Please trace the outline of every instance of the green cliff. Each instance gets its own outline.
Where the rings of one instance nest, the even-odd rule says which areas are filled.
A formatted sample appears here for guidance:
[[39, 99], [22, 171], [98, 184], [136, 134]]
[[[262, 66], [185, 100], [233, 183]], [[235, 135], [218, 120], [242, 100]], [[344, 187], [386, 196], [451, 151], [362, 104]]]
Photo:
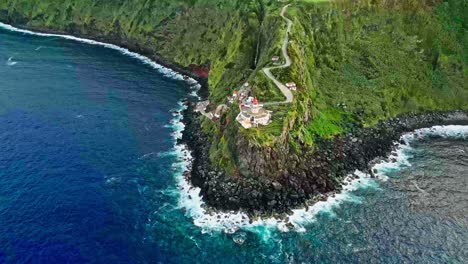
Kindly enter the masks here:
[[[273, 73], [284, 83], [294, 80], [299, 86], [293, 105], [269, 107], [273, 112], [273, 123], [268, 126], [250, 130], [241, 129], [233, 121], [237, 112], [229, 114], [222, 120], [220, 125], [212, 129], [215, 140], [211, 150], [212, 160], [232, 173], [246, 175], [253, 170], [255, 174], [271, 176], [288, 170], [291, 159], [316, 149], [316, 141], [345, 135], [356, 126], [372, 127], [381, 121], [404, 114], [468, 109], [468, 88], [467, 84], [468, 41], [467, 26], [468, 3], [464, 1], [293, 1], [286, 14], [294, 21], [288, 52], [294, 62], [290, 68], [277, 70]], [[286, 24], [281, 20], [272, 25], [277, 28], [266, 30], [279, 36], [267, 44], [261, 52], [257, 70], [269, 64], [272, 55], [281, 53], [280, 47]], [[255, 84], [254, 93], [263, 101], [282, 99], [281, 92], [259, 71], [249, 79]], [[271, 165], [259, 164], [261, 158]], [[279, 15], [279, 7], [275, 12]]]
[[[380, 121], [403, 114], [468, 109], [467, 67], [468, 57], [468, 2], [455, 0], [395, 1], [376, 0], [348, 1], [322, 1], [304, 0], [293, 2], [286, 15], [294, 22], [288, 51], [293, 61], [292, 67], [272, 72], [283, 82], [294, 81], [299, 86], [293, 104], [269, 107], [273, 111], [273, 123], [268, 126], [250, 130], [241, 129], [235, 121], [238, 110], [234, 107], [228, 111], [215, 123], [203, 119], [203, 129], [212, 139], [210, 154], [212, 162], [233, 175], [270, 175], [272, 171], [283, 171], [289, 155], [297, 155], [303, 151], [314, 152], [317, 141], [345, 135], [354, 126], [372, 127]], [[279, 15], [280, 9], [288, 1], [260, 0], [159, 0], [81, 0], [2, 0], [0, 4], [0, 21], [33, 29], [72, 33], [119, 44], [161, 60], [186, 67], [209, 69], [209, 88], [211, 102], [223, 103], [231, 92], [247, 80], [254, 84], [253, 93], [263, 101], [282, 100], [282, 95], [260, 70], [270, 63], [271, 55], [279, 54], [286, 27]], [[259, 165], [255, 152], [267, 153], [272, 158], [264, 164]]]
[[80, 35], [115, 43], [143, 53], [152, 57], [157, 57], [170, 63], [188, 67], [192, 65], [211, 68], [209, 82], [213, 98], [220, 100], [229, 92], [217, 88], [230, 86], [241, 81], [243, 74], [248, 74], [253, 64], [258, 30], [264, 11], [263, 2], [234, 0], [186, 0], [180, 1], [164, 0], [160, 1], [126, 0], [117, 1], [103, 0], [99, 1], [89, 0], [80, 1], [72, 0], [7, 0], [0, 2], [0, 20], [16, 25], [38, 30], [49, 30]]

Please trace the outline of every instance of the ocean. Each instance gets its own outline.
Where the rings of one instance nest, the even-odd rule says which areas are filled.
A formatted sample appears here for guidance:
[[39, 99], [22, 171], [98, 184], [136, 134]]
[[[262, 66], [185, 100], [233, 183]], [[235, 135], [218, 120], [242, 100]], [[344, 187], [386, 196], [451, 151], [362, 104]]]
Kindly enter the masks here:
[[468, 126], [433, 127], [405, 135], [390, 158], [375, 166], [379, 177], [374, 178], [357, 171], [360, 177], [349, 182], [341, 193], [307, 210], [298, 208], [290, 218], [295, 228], [287, 228], [280, 220], [262, 219], [251, 222], [241, 213], [207, 214], [197, 188], [191, 188], [181, 173], [190, 166], [190, 153], [176, 142], [184, 128], [180, 112], [183, 108], [182, 99], [196, 97], [197, 84], [139, 55], [111, 45], [67, 37], [28, 34], [2, 24], [0, 28], [0, 263], [362, 263], [467, 263], [468, 256]]

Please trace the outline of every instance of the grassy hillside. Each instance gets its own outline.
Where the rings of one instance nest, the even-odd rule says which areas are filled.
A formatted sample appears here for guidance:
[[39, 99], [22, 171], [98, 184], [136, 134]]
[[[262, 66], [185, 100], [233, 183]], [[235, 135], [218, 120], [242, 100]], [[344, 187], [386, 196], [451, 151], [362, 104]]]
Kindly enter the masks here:
[[[448, 1], [409, 1], [295, 1], [287, 14], [294, 20], [294, 24], [289, 52], [294, 62], [290, 69], [279, 69], [274, 72], [284, 82], [292, 80], [299, 84], [297, 99], [293, 106], [277, 109], [277, 115], [288, 116], [281, 127], [276, 125], [276, 129], [264, 128], [261, 137], [255, 136], [260, 144], [271, 142], [286, 130], [290, 134], [311, 145], [316, 137], [328, 137], [345, 132], [351, 123], [371, 126], [382, 120], [405, 113], [457, 109], [468, 109], [468, 88], [467, 84], [468, 42], [467, 28], [468, 22], [468, 2], [452, 0]], [[259, 82], [264, 77], [258, 76]], [[259, 95], [269, 92], [263, 91]]]
[[[407, 113], [461, 109], [468, 109], [467, 63], [468, 39], [467, 31], [468, 19], [468, 3], [464, 1], [317, 1], [303, 1], [297, 0], [288, 10], [288, 15], [294, 22], [289, 51], [294, 63], [291, 68], [275, 70], [274, 74], [284, 82], [295, 81], [299, 86], [293, 105], [269, 107], [274, 112], [272, 125], [244, 131], [234, 123], [235, 113], [228, 114], [219, 126], [210, 129], [215, 136], [212, 159], [232, 172], [237, 172], [239, 140], [230, 138], [246, 137], [253, 144], [263, 147], [266, 151], [270, 148], [279, 149], [285, 144], [299, 151], [305, 146], [312, 150], [318, 138], [329, 138], [347, 133], [354, 125], [371, 127], [381, 120]], [[268, 23], [273, 25], [267, 31], [280, 36], [271, 39], [268, 48], [264, 50], [257, 70], [268, 64], [272, 54], [278, 55], [286, 23], [273, 14]], [[260, 71], [250, 79], [255, 83], [254, 93], [263, 100], [277, 100], [282, 96]]]
[[34, 29], [45, 29], [96, 37], [143, 50], [150, 54], [156, 54], [169, 61], [187, 67], [191, 65], [207, 66], [211, 68], [209, 81], [213, 99], [218, 101], [225, 98], [229, 91], [225, 88], [242, 82], [243, 75], [249, 74], [253, 66], [258, 32], [265, 10], [270, 5], [268, 1], [253, 0], [249, 1], [237, 0], [100, 0], [2, 0], [0, 4], [0, 20]]
[[[234, 120], [238, 110], [234, 106], [217, 124], [204, 120], [204, 130], [214, 137], [210, 157], [214, 162], [235, 175], [238, 170], [238, 149], [245, 140], [262, 147], [279, 149], [286, 144], [299, 151], [303, 145], [313, 149], [318, 138], [327, 138], [344, 134], [354, 125], [371, 127], [379, 121], [402, 114], [441, 110], [468, 109], [467, 65], [468, 61], [468, 2], [457, 0], [391, 0], [330, 1], [320, 0], [293, 0], [287, 14], [294, 22], [289, 52], [294, 64], [289, 68], [272, 72], [284, 82], [295, 81], [299, 87], [292, 105], [270, 107], [274, 112], [272, 125], [250, 130], [241, 129]], [[281, 100], [283, 95], [261, 72], [262, 67], [268, 65], [272, 55], [279, 54], [286, 25], [278, 14], [285, 1], [265, 0], [78, 0], [2, 0], [0, 4], [0, 20], [35, 29], [49, 29], [99, 37], [140, 49], [183, 66], [196, 65], [210, 67], [209, 82], [212, 102], [223, 102], [228, 94], [247, 79], [254, 84], [253, 91], [262, 101]]]

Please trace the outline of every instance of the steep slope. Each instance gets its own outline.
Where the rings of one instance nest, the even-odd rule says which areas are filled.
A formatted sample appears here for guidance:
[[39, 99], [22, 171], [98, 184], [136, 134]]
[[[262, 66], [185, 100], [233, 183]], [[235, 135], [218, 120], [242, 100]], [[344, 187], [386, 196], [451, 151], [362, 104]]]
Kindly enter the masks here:
[[[468, 108], [467, 71], [467, 2], [454, 0], [442, 2], [436, 1], [359, 1], [355, 2], [345, 1], [317, 4], [312, 1], [296, 1], [289, 9], [288, 15], [294, 22], [289, 52], [294, 64], [289, 68], [273, 70], [274, 75], [279, 77], [281, 82], [295, 81], [299, 86], [294, 104], [286, 106], [270, 107], [274, 112], [273, 124], [252, 131], [223, 129], [231, 134], [239, 134], [253, 145], [266, 148], [287, 144], [298, 152], [304, 146], [313, 149], [316, 141], [346, 134], [355, 126], [371, 127], [380, 121], [406, 113], [421, 113], [429, 111], [444, 111]], [[256, 84], [253, 91], [262, 101], [285, 100], [276, 87], [262, 74], [256, 74], [252, 82]], [[269, 45], [268, 55], [262, 58], [259, 65], [267, 65], [271, 54], [280, 54], [281, 40]], [[241, 149], [234, 140], [231, 146], [224, 147], [221, 137], [219, 150], [234, 150]], [[225, 153], [215, 160], [224, 161], [223, 157], [237, 157], [238, 153]], [[279, 29], [285, 30], [285, 22]], [[232, 121], [233, 114], [225, 123]]]
[[[467, 26], [468, 2], [455, 0], [395, 1], [384, 0], [338, 1], [293, 0], [285, 15], [293, 22], [288, 49], [292, 62], [290, 67], [270, 70], [283, 83], [294, 81], [299, 87], [291, 104], [267, 106], [273, 113], [273, 123], [268, 126], [249, 130], [241, 129], [235, 120], [239, 108], [233, 107], [215, 123], [203, 117], [189, 116], [189, 132], [185, 138], [197, 154], [193, 182], [200, 187], [209, 204], [219, 208], [285, 211], [320, 193], [336, 190], [344, 174], [356, 168], [365, 169], [370, 160], [387, 152], [400, 133], [415, 128], [461, 117], [431, 114], [424, 118], [413, 115], [439, 111], [468, 110], [467, 64], [468, 60]], [[42, 31], [49, 30], [80, 35], [121, 45], [142, 53], [166, 65], [177, 65], [208, 77], [211, 102], [224, 103], [227, 95], [247, 80], [253, 84], [253, 93], [263, 101], [283, 101], [285, 96], [261, 70], [270, 65], [270, 56], [280, 54], [287, 26], [280, 16], [281, 8], [288, 3], [271, 0], [118, 0], [82, 0], [5, 0], [0, 2], [0, 21]], [[406, 114], [404, 119], [387, 120]]]
[[[214, 205], [231, 209], [240, 207], [282, 210], [320, 193], [336, 190], [339, 186], [343, 176], [357, 169], [366, 170], [368, 162], [391, 151], [392, 141], [397, 139], [400, 133], [424, 126], [429, 126], [447, 121], [458, 122], [461, 118], [423, 114], [461, 109], [468, 110], [467, 63], [467, 3], [458, 1], [368, 1], [317, 3], [310, 1], [295, 1], [287, 14], [294, 22], [289, 52], [293, 62], [290, 68], [272, 71], [282, 82], [295, 81], [299, 86], [292, 105], [268, 106], [273, 112], [273, 123], [269, 126], [248, 130], [240, 128], [235, 121], [236, 109], [226, 114], [216, 125], [204, 121], [204, 127], [211, 135], [209, 142], [199, 144], [210, 145], [210, 158], [216, 166], [235, 176], [226, 181], [224, 176], [216, 176], [215, 169], [208, 166], [197, 172], [206, 184], [203, 189]], [[285, 99], [281, 95], [277, 97], [278, 88], [261, 74], [251, 76], [251, 82], [255, 84], [254, 93], [264, 101]], [[280, 54], [282, 39], [275, 39], [260, 57], [259, 68], [268, 65], [272, 54]], [[283, 36], [287, 25], [278, 23], [279, 36]], [[404, 114], [404, 118], [385, 121]], [[212, 191], [222, 189], [223, 193]]]
[[6, 0], [0, 2], [0, 20], [12, 24], [38, 30], [54, 31], [75, 34], [118, 44], [143, 53], [165, 64], [175, 64], [188, 68], [193, 68], [205, 78], [209, 72], [209, 83], [212, 90], [212, 97], [219, 100], [230, 92], [225, 89], [220, 89], [241, 81], [243, 75], [248, 73], [254, 62], [257, 33], [263, 14], [261, 1], [203, 0], [164, 1], [146, 0], [122, 0], [118, 1], [102, 0], [98, 1], [88, 0], [81, 1], [67, 0], [54, 1], [50, 0]]

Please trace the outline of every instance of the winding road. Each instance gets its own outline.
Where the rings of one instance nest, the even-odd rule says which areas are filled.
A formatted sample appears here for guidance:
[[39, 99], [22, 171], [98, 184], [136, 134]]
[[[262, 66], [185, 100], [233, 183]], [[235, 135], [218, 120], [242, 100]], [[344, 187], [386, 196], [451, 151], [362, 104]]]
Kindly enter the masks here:
[[[266, 67], [262, 69], [266, 76], [273, 81], [276, 86], [278, 87], [285, 97], [286, 99], [283, 101], [266, 102], [262, 104], [266, 106], [271, 105], [288, 104], [293, 102], [294, 97], [292, 91], [289, 89], [282, 83], [278, 80], [276, 78], [271, 72], [271, 70], [281, 68], [286, 68], [291, 66], [292, 61], [288, 54], [287, 50], [289, 41], [289, 36], [293, 23], [290, 19], [286, 18], [284, 15], [286, 11], [289, 6], [289, 4], [282, 8], [280, 15], [287, 23], [287, 28], [285, 38], [282, 47], [282, 52], [285, 59], [285, 63], [283, 65], [270, 67]], [[213, 115], [213, 112], [206, 112], [205, 109], [199, 109], [198, 111], [209, 119], [213, 119], [216, 113], [220, 113], [223, 109], [230, 108], [226, 105], [221, 103], [216, 109]]]
[[282, 47], [282, 52], [285, 59], [285, 63], [281, 66], [267, 67], [263, 68], [263, 71], [268, 78], [272, 80], [275, 84], [282, 92], [286, 99], [283, 101], [271, 102], [267, 102], [263, 105], [269, 105], [288, 104], [293, 102], [294, 97], [292, 91], [289, 89], [282, 83], [278, 80], [276, 78], [271, 72], [271, 70], [281, 68], [285, 68], [289, 67], [292, 63], [291, 59], [288, 54], [287, 51], [289, 40], [289, 36], [293, 23], [291, 20], [284, 16], [285, 12], [289, 5], [287, 5], [282, 8], [280, 15], [287, 23], [287, 29], [285, 38]]

